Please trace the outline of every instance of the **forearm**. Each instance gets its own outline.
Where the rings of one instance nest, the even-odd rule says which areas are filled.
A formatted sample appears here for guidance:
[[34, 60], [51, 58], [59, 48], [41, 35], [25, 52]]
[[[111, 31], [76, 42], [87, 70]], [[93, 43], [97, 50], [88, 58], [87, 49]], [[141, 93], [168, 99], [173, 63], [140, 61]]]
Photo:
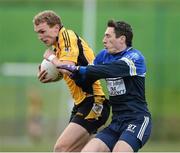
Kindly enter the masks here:
[[106, 64], [96, 65], [89, 65], [85, 68], [86, 67], [80, 67], [79, 73], [83, 75], [86, 75], [86, 77], [96, 79], [96, 80], [106, 78], [123, 77], [131, 75], [129, 73], [129, 68], [127, 64], [125, 62], [121, 61], [116, 61], [111, 63]]

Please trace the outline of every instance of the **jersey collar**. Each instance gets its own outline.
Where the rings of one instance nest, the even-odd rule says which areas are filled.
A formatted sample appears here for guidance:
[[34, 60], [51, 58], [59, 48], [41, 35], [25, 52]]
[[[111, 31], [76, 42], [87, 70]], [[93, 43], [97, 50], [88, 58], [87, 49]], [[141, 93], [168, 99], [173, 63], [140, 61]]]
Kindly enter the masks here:
[[130, 51], [133, 47], [127, 47], [126, 49], [120, 52], [121, 55], [125, 53], [126, 52]]
[[65, 27], [63, 25], [59, 30], [58, 36], [56, 37], [56, 41], [55, 45], [53, 45], [54, 48], [58, 47], [60, 50], [60, 44], [59, 40], [61, 35], [64, 30], [65, 32]]

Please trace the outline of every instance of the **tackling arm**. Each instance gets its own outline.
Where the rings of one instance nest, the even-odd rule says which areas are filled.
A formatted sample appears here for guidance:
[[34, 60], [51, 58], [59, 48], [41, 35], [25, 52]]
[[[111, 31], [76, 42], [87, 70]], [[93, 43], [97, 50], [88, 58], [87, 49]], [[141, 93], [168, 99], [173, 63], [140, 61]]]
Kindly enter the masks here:
[[119, 60], [111, 63], [96, 65], [88, 65], [87, 67], [81, 66], [80, 67], [69, 65], [61, 65], [59, 68], [68, 70], [69, 71], [73, 73], [76, 78], [78, 76], [76, 75], [81, 75], [81, 78], [86, 79], [92, 79], [93, 81], [101, 79], [108, 78], [121, 77], [130, 76], [130, 69], [128, 65], [123, 61]]
[[80, 68], [79, 72], [83, 74], [86, 73], [86, 76], [90, 77], [88, 78], [93, 78], [98, 80], [99, 79], [110, 78], [121, 77], [130, 76], [129, 71], [130, 71], [129, 66], [123, 61], [120, 60], [110, 63], [98, 65], [88, 65], [87, 68], [80, 67]]

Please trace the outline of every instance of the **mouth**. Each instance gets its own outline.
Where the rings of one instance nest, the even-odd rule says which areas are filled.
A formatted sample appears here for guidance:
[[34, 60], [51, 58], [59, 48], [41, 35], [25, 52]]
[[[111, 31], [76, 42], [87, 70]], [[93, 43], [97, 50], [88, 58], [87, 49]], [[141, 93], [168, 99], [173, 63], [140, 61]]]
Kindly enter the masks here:
[[49, 47], [49, 46], [53, 45], [48, 42], [50, 41], [45, 40], [47, 41], [43, 41], [45, 45]]
[[104, 44], [104, 48], [107, 49], [108, 48], [107, 45]]
[[43, 43], [47, 44], [49, 42], [47, 40], [43, 40], [42, 39]]

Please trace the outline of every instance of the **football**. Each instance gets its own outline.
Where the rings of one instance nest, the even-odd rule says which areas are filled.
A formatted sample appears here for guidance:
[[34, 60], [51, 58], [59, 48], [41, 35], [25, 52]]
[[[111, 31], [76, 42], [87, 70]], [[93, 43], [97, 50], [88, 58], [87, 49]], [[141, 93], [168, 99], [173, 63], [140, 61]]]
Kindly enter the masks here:
[[41, 71], [46, 70], [47, 73], [46, 78], [47, 79], [57, 80], [55, 81], [60, 80], [63, 78], [63, 74], [61, 74], [55, 66], [55, 65], [45, 59], [44, 59], [41, 64], [41, 70], [40, 68]]

